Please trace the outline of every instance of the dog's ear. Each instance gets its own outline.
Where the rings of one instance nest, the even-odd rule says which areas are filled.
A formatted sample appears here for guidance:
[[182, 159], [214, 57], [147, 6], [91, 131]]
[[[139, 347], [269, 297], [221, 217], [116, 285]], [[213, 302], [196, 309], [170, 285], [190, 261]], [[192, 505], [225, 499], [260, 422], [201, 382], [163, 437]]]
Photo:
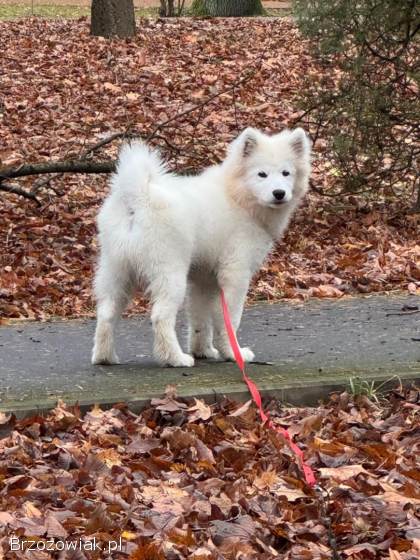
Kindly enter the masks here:
[[260, 141], [261, 134], [256, 128], [248, 127], [228, 146], [228, 156], [225, 161], [227, 166], [232, 165], [243, 169], [246, 160], [256, 149]]
[[311, 141], [302, 128], [297, 128], [292, 130], [289, 138], [290, 145], [296, 157], [300, 159], [309, 159], [310, 155], [311, 147]]
[[248, 127], [243, 131], [238, 139], [240, 139], [242, 147], [242, 156], [247, 157], [253, 153], [257, 146], [258, 142], [258, 130], [252, 127]]
[[253, 153], [257, 146], [258, 141], [255, 129], [248, 127], [243, 133], [243, 146], [242, 153], [243, 157], [247, 157]]

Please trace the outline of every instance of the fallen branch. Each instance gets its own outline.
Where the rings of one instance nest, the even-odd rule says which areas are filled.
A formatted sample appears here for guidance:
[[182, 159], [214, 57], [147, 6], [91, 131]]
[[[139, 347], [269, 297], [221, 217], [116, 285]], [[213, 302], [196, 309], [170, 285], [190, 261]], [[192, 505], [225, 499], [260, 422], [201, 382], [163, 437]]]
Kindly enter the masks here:
[[40, 163], [34, 164], [24, 164], [17, 167], [5, 167], [0, 170], [0, 180], [22, 177], [32, 175], [37, 175], [49, 173], [84, 173], [88, 174], [95, 173], [112, 173], [115, 169], [115, 161], [96, 162], [80, 159], [78, 160], [72, 160]]
[[41, 206], [41, 203], [34, 193], [25, 190], [18, 186], [2, 182], [0, 182], [0, 191], [2, 191], [15, 194], [27, 199], [34, 201], [39, 206]]
[[[92, 146], [85, 150], [79, 157], [76, 161], [84, 160], [104, 146], [112, 142], [117, 139], [130, 136], [126, 130], [122, 132], [118, 132], [106, 137]], [[50, 183], [54, 177], [61, 177], [65, 172], [61, 172], [56, 175], [51, 175], [51, 176], [36, 182], [31, 189], [30, 192], [34, 194], [44, 187], [50, 184]], [[57, 194], [57, 190], [50, 186], [51, 190], [52, 190]]]

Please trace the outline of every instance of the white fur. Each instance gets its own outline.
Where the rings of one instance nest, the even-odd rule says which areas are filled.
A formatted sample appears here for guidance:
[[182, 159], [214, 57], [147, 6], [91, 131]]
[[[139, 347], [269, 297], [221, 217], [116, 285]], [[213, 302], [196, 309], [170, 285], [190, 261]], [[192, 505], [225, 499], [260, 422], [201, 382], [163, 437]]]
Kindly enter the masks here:
[[[160, 364], [174, 366], [193, 366], [195, 357], [233, 359], [223, 321], [219, 298], [220, 287], [224, 289], [235, 331], [239, 326], [244, 303], [251, 278], [261, 265], [271, 248], [274, 240], [278, 239], [286, 228], [291, 216], [307, 189], [310, 170], [310, 143], [302, 129], [286, 130], [277, 135], [269, 136], [249, 127], [230, 145], [226, 161], [208, 169], [198, 176], [181, 177], [168, 173], [158, 154], [140, 142], [125, 145], [120, 154], [117, 171], [112, 180], [112, 189], [98, 216], [98, 224], [101, 253], [95, 280], [95, 292], [97, 300], [97, 324], [92, 359], [93, 364], [117, 363], [118, 358], [114, 348], [114, 327], [136, 287], [142, 286], [150, 296], [152, 307], [151, 317], [154, 331], [154, 355]], [[189, 321], [189, 353], [184, 353], [179, 344], [175, 330], [176, 317], [187, 293], [188, 297]], [[249, 348], [242, 348], [244, 359], [250, 361], [255, 356]], [[283, 204], [275, 200], [273, 191], [284, 191]], [[262, 171], [269, 176], [260, 177]]]

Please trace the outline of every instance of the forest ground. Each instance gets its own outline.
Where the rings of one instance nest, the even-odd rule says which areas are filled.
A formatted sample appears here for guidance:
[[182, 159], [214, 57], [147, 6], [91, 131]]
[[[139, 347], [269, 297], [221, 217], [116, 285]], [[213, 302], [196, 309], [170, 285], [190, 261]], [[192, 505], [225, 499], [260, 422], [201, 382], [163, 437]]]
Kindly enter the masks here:
[[[118, 130], [146, 136], [167, 120], [154, 139], [174, 170], [197, 170], [223, 159], [227, 144], [248, 124], [270, 131], [293, 125], [300, 119], [299, 94], [307, 78], [322, 71], [290, 18], [210, 20], [185, 19], [168, 21], [145, 19], [139, 21], [137, 37], [131, 41], [107, 41], [89, 36], [88, 20], [25, 19], [0, 22], [2, 60], [2, 110], [0, 114], [0, 162], [4, 166], [74, 157]], [[250, 295], [251, 300], [306, 299], [310, 297], [340, 297], [353, 294], [396, 291], [419, 294], [420, 278], [418, 232], [419, 215], [406, 213], [407, 200], [350, 196], [338, 198], [318, 193], [335, 182], [322, 134], [317, 142], [314, 157], [313, 183], [316, 187], [297, 214], [289, 230], [255, 280]], [[39, 191], [40, 205], [12, 194], [1, 192], [0, 237], [0, 311], [3, 318], [44, 319], [50, 317], [92, 317], [91, 285], [97, 250], [95, 217], [108, 189], [106, 175], [67, 175], [55, 177]], [[119, 146], [116, 141], [95, 154], [96, 159], [115, 157]], [[144, 310], [145, 302], [139, 297], [130, 312]], [[19, 185], [28, 188], [40, 178], [21, 180]], [[176, 116], [188, 110], [187, 116]]]

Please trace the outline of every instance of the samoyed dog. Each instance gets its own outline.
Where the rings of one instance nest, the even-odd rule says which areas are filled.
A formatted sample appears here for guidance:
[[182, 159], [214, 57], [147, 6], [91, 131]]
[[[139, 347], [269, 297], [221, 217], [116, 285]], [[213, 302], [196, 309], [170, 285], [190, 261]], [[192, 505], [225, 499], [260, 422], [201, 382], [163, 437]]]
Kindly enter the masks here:
[[[286, 130], [274, 135], [267, 135], [254, 128], [247, 128], [230, 144], [226, 159], [197, 176], [178, 176], [168, 172], [158, 153], [139, 141], [124, 145], [120, 154], [116, 172], [111, 181], [111, 192], [101, 208], [98, 218], [100, 257], [94, 284], [97, 303], [97, 322], [92, 359], [92, 364], [110, 364], [119, 362], [114, 345], [114, 330], [118, 319], [136, 288], [140, 287], [149, 295], [152, 307], [151, 318], [154, 334], [154, 356], [161, 365], [177, 367], [194, 366], [194, 358], [219, 358], [232, 361], [233, 355], [225, 329], [220, 301], [220, 289], [224, 290], [234, 329], [238, 329], [249, 284], [276, 240], [283, 234], [293, 213], [307, 190], [310, 171], [310, 142], [303, 129]], [[175, 331], [176, 317], [187, 295], [189, 326], [189, 353], [182, 350]], [[253, 361], [254, 353], [248, 348], [241, 348], [244, 361]]]

